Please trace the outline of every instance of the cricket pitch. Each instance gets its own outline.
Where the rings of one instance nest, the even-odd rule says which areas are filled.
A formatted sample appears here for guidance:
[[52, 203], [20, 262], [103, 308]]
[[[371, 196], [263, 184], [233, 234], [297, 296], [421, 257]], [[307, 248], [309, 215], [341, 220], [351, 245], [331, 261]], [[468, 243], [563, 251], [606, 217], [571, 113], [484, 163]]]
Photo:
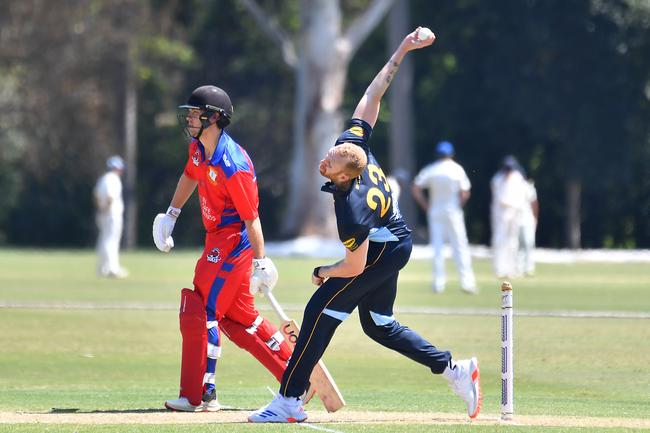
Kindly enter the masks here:
[[[464, 414], [429, 412], [376, 412], [343, 410], [334, 414], [323, 411], [308, 411], [309, 417], [306, 422], [317, 424], [389, 424], [393, 423], [406, 424], [417, 424], [450, 425], [459, 424], [570, 427], [629, 428], [650, 428], [650, 419], [638, 419], [603, 417], [524, 415], [515, 415], [514, 421], [501, 421], [498, 414], [480, 414], [477, 419], [471, 420]], [[247, 423], [247, 415], [254, 409], [236, 409], [232, 408], [217, 412], [191, 413], [172, 412], [160, 409], [84, 412], [57, 410], [45, 413], [23, 412], [0, 412], [0, 424], [90, 424], [94, 425], [109, 424], [200, 424], [217, 423], [226, 424]]]

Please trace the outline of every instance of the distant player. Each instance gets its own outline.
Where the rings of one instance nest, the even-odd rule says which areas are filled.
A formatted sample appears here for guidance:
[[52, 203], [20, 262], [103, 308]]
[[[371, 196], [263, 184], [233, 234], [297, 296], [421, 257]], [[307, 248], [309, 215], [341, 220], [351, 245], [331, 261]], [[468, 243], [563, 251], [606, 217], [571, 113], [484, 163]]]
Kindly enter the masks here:
[[[179, 398], [166, 401], [165, 406], [169, 409], [181, 411], [215, 411], [220, 409], [216, 394], [215, 383], [216, 363], [221, 354], [221, 330], [236, 344], [249, 352], [280, 381], [291, 351], [281, 333], [267, 320], [260, 315], [254, 304], [254, 293], [263, 285], [271, 289], [275, 286], [278, 276], [275, 266], [269, 258], [265, 257], [263, 233], [258, 214], [258, 192], [254, 167], [247, 153], [224, 129], [229, 125], [233, 112], [233, 106], [227, 93], [216, 86], [202, 86], [193, 91], [179, 118], [191, 140], [188, 151], [188, 158], [167, 212], [156, 216], [153, 227], [154, 243], [160, 251], [169, 252], [174, 245], [172, 231], [183, 206], [197, 187], [203, 223], [206, 231], [204, 250], [196, 265], [192, 289], [183, 289], [181, 294], [180, 327], [183, 341], [180, 389]], [[250, 287], [251, 269], [256, 282], [255, 286]]]
[[526, 189], [525, 200], [523, 204], [522, 215], [522, 222], [520, 230], [519, 243], [519, 252], [518, 259], [519, 273], [528, 276], [533, 276], [535, 272], [535, 261], [534, 254], [537, 223], [539, 216], [539, 203], [535, 186], [533, 180], [529, 178], [526, 180], [527, 184]]
[[[444, 242], [449, 242], [460, 279], [461, 290], [475, 295], [478, 291], [472, 265], [465, 224], [463, 208], [470, 196], [471, 185], [464, 169], [454, 159], [454, 146], [449, 141], [441, 141], [436, 146], [436, 154], [438, 159], [434, 162], [425, 166], [417, 175], [412, 186], [412, 192], [416, 201], [427, 214], [430, 241], [434, 255], [434, 276], [433, 289], [434, 293], [444, 292], [446, 283], [445, 260], [443, 252]], [[429, 195], [428, 200], [424, 194], [423, 189], [428, 189]]]
[[93, 193], [96, 210], [96, 223], [98, 227], [97, 252], [97, 273], [99, 277], [116, 278], [125, 278], [128, 274], [127, 270], [120, 265], [119, 256], [120, 243], [123, 230], [124, 200], [123, 202], [121, 176], [125, 168], [124, 160], [119, 156], [115, 155], [107, 159], [106, 166], [108, 171], [100, 177], [95, 186]]
[[514, 156], [509, 155], [504, 158], [500, 169], [493, 177], [490, 184], [492, 193], [491, 212], [492, 240], [493, 264], [495, 274], [499, 279], [519, 277], [518, 257], [519, 239], [522, 225], [523, 211], [524, 206], [530, 206], [527, 197], [529, 187], [523, 176], [521, 166]]
[[301, 422], [307, 418], [300, 397], [307, 387], [311, 371], [323, 354], [337, 327], [357, 308], [363, 330], [373, 340], [427, 367], [435, 374], [442, 374], [456, 392], [466, 403], [469, 416], [475, 418], [480, 410], [479, 368], [476, 358], [462, 361], [453, 361], [450, 352], [439, 350], [415, 332], [397, 322], [393, 314], [399, 272], [408, 262], [412, 248], [411, 234], [396, 208], [386, 176], [370, 151], [368, 141], [378, 116], [381, 99], [398, 69], [400, 62], [409, 51], [431, 45], [435, 39], [417, 40], [417, 30], [405, 37], [397, 50], [372, 82], [361, 99], [348, 126], [322, 160], [319, 167], [320, 173], [329, 180], [321, 190], [333, 196], [339, 237], [346, 249], [346, 257], [334, 264], [316, 267], [311, 276], [313, 283], [319, 286], [306, 306], [301, 331], [288, 366], [283, 376], [279, 392], [272, 402], [249, 416], [250, 422]]

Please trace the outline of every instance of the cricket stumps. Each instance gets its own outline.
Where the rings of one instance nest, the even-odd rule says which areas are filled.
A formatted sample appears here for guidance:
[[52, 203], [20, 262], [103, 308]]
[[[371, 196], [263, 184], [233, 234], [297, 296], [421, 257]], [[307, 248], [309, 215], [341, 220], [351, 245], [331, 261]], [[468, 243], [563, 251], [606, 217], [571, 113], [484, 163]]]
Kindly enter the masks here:
[[502, 311], [501, 320], [501, 376], [502, 380], [501, 395], [501, 419], [505, 421], [513, 420], [514, 410], [513, 354], [513, 293], [512, 286], [509, 282], [505, 281], [501, 285], [501, 307]]

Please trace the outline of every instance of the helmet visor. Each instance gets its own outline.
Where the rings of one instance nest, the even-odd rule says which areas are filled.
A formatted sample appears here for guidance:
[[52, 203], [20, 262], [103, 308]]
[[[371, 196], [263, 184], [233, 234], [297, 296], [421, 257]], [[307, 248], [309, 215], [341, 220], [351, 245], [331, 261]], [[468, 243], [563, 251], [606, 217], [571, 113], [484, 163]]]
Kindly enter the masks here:
[[180, 126], [182, 127], [185, 134], [188, 138], [198, 138], [201, 131], [202, 124], [200, 118], [202, 111], [200, 108], [191, 106], [183, 105], [185, 106], [180, 106], [177, 114], [177, 118]]

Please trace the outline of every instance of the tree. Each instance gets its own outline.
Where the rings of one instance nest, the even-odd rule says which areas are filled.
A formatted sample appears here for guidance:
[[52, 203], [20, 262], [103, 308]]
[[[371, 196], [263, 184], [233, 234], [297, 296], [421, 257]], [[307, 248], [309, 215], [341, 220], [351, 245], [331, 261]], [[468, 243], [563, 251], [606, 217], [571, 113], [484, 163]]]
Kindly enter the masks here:
[[[0, 47], [0, 75], [3, 79], [0, 101], [1, 123], [10, 123], [0, 133], [2, 148], [0, 156], [2, 199], [9, 207], [0, 213], [0, 241], [5, 235], [7, 242], [30, 245], [90, 245], [94, 240], [92, 189], [95, 181], [105, 167], [106, 156], [117, 153], [124, 154], [124, 141], [135, 144], [135, 99], [139, 86], [148, 79], [158, 79], [158, 88], [173, 87], [169, 83], [179, 73], [169, 72], [162, 78], [151, 71], [161, 69], [161, 61], [154, 55], [156, 46], [164, 45], [165, 57], [182, 57], [177, 43], [161, 43], [165, 38], [151, 35], [156, 23], [165, 22], [166, 4], [176, 5], [175, 1], [156, 1], [156, 9], [136, 0], [118, 0], [110, 2], [93, 2], [86, 0], [73, 0], [45, 7], [38, 1], [9, 0], [0, 4], [0, 24], [3, 29]], [[138, 165], [133, 157], [128, 161], [131, 181], [127, 183], [127, 199], [136, 196], [133, 178]], [[173, 69], [178, 72], [185, 63], [174, 59]], [[154, 99], [156, 89], [150, 85], [148, 98]], [[182, 27], [179, 22], [171, 25], [177, 34]], [[137, 206], [131, 201], [130, 212]]]
[[[429, 92], [417, 92], [417, 98], [425, 98], [432, 109], [423, 116], [416, 112], [416, 124], [459, 142], [458, 156], [466, 161], [473, 188], [468, 211], [468, 226], [474, 242], [489, 240], [488, 205], [490, 194], [486, 186], [504, 154], [516, 154], [535, 179], [542, 204], [538, 240], [544, 246], [592, 247], [630, 245], [644, 219], [638, 210], [647, 202], [633, 178], [648, 178], [643, 173], [644, 150], [648, 139], [647, 120], [647, 97], [644, 93], [648, 70], [648, 1], [604, 0], [585, 2], [566, 2], [557, 0], [513, 1], [499, 2], [486, 9], [480, 1], [469, 0], [455, 4], [443, 3], [427, 16], [424, 1], [416, 5], [421, 17], [431, 20], [433, 29], [440, 28], [436, 47], [445, 73], [441, 80], [438, 67], [432, 67], [419, 84], [428, 88]], [[419, 154], [424, 155], [425, 144], [420, 141]], [[425, 117], [437, 121], [429, 128]]]
[[[415, 154], [414, 149], [415, 139], [413, 131], [413, 88], [414, 72], [412, 56], [407, 56], [400, 66], [400, 71], [396, 76], [389, 89], [388, 99], [391, 118], [389, 129], [390, 143], [390, 173], [399, 177], [405, 176], [409, 182], [415, 174]], [[389, 54], [400, 44], [405, 34], [413, 30], [410, 21], [410, 1], [399, 1], [394, 4], [389, 17], [388, 34], [387, 42]], [[400, 210], [406, 221], [413, 229], [416, 225], [417, 210], [410, 191], [407, 187], [400, 196], [399, 201]]]
[[316, 194], [322, 181], [316, 167], [327, 149], [331, 146], [342, 129], [343, 123], [340, 111], [349, 63], [358, 48], [387, 12], [394, 0], [375, 0], [343, 31], [341, 21], [341, 7], [338, 1], [328, 0], [300, 0], [300, 28], [295, 39], [275, 24], [275, 20], [261, 9], [255, 0], [240, 0], [258, 24], [278, 46], [287, 65], [293, 69], [295, 75], [296, 89], [294, 108], [293, 145], [289, 199], [283, 230], [285, 235], [332, 235], [336, 233], [335, 223], [331, 215], [331, 203], [324, 194]]

